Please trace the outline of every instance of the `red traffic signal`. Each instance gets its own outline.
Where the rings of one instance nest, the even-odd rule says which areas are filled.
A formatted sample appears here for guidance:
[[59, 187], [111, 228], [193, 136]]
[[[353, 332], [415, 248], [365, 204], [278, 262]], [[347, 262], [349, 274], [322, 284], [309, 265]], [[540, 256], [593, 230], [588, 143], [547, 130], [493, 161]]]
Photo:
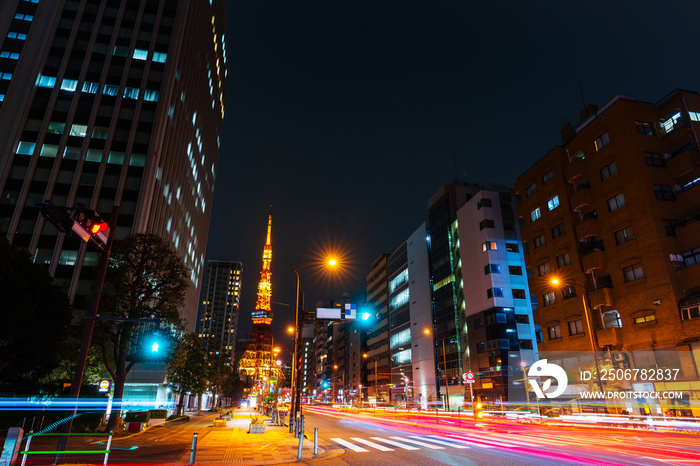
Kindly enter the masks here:
[[72, 229], [75, 232], [85, 241], [92, 239], [98, 244], [106, 244], [108, 234], [107, 232], [109, 228], [107, 223], [95, 211], [79, 204], [73, 210], [71, 217], [74, 222]]

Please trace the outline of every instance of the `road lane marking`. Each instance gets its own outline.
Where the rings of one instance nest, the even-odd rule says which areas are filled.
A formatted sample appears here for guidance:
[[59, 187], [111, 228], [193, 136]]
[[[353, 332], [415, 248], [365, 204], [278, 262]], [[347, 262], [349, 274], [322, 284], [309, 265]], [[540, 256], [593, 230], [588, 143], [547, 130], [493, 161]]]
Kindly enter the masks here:
[[359, 442], [377, 449], [381, 451], [394, 451], [394, 449], [388, 448], [374, 442], [360, 438], [351, 438], [351, 440]]
[[344, 440], [340, 438], [331, 438], [330, 440], [354, 451], [359, 452], [368, 452], [370, 451], [366, 449], [353, 444]]
[[438, 444], [443, 445], [454, 448], [461, 449], [467, 449], [470, 447], [466, 446], [458, 445], [457, 444], [435, 439], [429, 437], [419, 436], [409, 436], [412, 438], [419, 439], [432, 442]]
[[401, 440], [406, 441], [425, 447], [432, 449], [444, 449], [444, 447], [436, 445], [432, 445], [427, 443], [416, 440], [412, 440], [400, 437], [389, 437], [396, 440]]
[[406, 444], [390, 440], [379, 437], [370, 437], [371, 439], [376, 440], [380, 442], [387, 443], [403, 449], [410, 450], [418, 450], [420, 449]]

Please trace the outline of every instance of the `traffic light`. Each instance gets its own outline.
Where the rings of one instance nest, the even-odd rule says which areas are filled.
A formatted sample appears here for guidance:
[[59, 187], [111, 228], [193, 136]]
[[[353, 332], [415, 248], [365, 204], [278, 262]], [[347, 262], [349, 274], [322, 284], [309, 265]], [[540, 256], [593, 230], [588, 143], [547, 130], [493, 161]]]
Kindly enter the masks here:
[[367, 321], [371, 316], [371, 313], [366, 311], [361, 314], [361, 318], [363, 321]]
[[159, 332], [154, 332], [145, 336], [143, 343], [143, 351], [145, 358], [155, 360], [167, 357], [168, 342], [166, 337]]
[[473, 411], [474, 416], [475, 420], [479, 420], [483, 419], [484, 415], [483, 410], [484, 412], [484, 406], [481, 400], [481, 397], [477, 397], [476, 401], [474, 402]]
[[72, 210], [71, 217], [74, 223], [71, 229], [75, 232], [86, 242], [92, 239], [98, 246], [106, 245], [108, 239], [109, 229], [108, 224], [102, 219], [98, 213], [93, 210], [88, 208], [81, 204], [79, 204]]
[[322, 384], [322, 388], [325, 389], [329, 388], [330, 385], [328, 381], [324, 381]]

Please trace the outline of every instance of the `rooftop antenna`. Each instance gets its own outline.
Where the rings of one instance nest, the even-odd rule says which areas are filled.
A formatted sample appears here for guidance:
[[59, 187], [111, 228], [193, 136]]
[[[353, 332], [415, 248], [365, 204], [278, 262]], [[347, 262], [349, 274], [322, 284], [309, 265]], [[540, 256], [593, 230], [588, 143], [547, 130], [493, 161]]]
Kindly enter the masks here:
[[583, 104], [583, 108], [585, 109], [587, 105], [581, 83], [582, 82], [578, 81], [579, 89], [580, 91]]
[[453, 158], [455, 174], [455, 180], [459, 180], [458, 170], [457, 167], [457, 163], [456, 152], [457, 151], [453, 150]]

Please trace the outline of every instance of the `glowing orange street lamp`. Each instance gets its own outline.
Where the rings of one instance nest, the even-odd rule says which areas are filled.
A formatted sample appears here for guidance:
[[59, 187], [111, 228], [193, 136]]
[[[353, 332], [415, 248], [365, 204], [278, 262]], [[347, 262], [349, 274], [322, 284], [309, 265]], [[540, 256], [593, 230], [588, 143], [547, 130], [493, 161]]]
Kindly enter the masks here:
[[564, 283], [560, 278], [556, 276], [552, 276], [549, 280], [550, 284], [559, 288], [560, 288], [566, 285], [579, 287], [583, 290], [582, 301], [588, 330], [589, 338], [592, 350], [594, 353], [594, 358], [597, 350], [597, 346], [595, 342], [591, 324], [591, 320], [589, 308], [586, 302], [586, 291], [585, 287], [574, 282], [570, 282]]

